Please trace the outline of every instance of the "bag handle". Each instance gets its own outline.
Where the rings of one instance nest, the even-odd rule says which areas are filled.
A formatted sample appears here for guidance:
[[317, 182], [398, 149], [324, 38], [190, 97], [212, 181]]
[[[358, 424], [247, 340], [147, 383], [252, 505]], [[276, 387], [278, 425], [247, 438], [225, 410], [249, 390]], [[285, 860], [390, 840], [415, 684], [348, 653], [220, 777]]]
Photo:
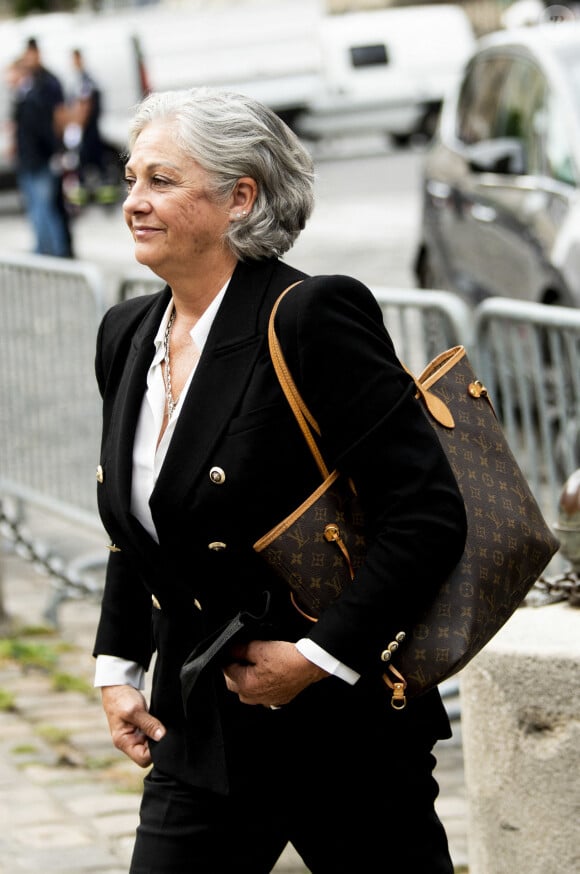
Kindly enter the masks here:
[[[313, 431], [320, 436], [321, 432], [319, 426], [301, 397], [286, 363], [274, 326], [275, 317], [281, 300], [290, 290], [301, 282], [301, 280], [287, 287], [276, 300], [270, 316], [268, 328], [268, 339], [271, 358], [281, 387], [311, 451], [324, 480], [326, 480], [330, 475], [314, 438]], [[384, 681], [392, 690], [391, 706], [395, 709], [403, 709], [406, 705], [405, 690], [408, 682], [391, 663], [382, 675]], [[339, 533], [338, 537], [334, 538], [349, 564], [351, 577], [355, 577], [348, 552]], [[413, 375], [408, 373], [413, 379], [418, 391], [431, 411], [425, 395], [431, 395], [431, 392], [425, 392]], [[405, 634], [401, 631], [397, 637], [396, 647], [398, 647], [400, 636], [404, 640]], [[390, 652], [394, 651], [395, 643], [391, 642], [387, 648]], [[293, 599], [294, 606], [305, 615], [297, 605]], [[389, 671], [395, 678], [394, 682], [389, 676]]]
[[[289, 291], [303, 281], [299, 280], [288, 286], [281, 294], [275, 303], [270, 316], [268, 331], [268, 338], [271, 356], [278, 379], [298, 423], [324, 480], [328, 477], [329, 472], [318, 448], [313, 432], [320, 436], [321, 432], [316, 420], [310, 412], [298, 390], [286, 363], [274, 326], [274, 321], [280, 302]], [[418, 395], [425, 405], [430, 415], [442, 426], [451, 429], [456, 426], [451, 412], [445, 403], [429, 389], [446, 372], [465, 355], [465, 347], [457, 346], [442, 353], [428, 365], [418, 378], [403, 364], [406, 373], [413, 379]]]
[[270, 316], [268, 330], [268, 340], [272, 362], [281, 387], [305, 438], [323, 479], [327, 479], [330, 473], [318, 448], [313, 432], [320, 436], [321, 432], [317, 422], [310, 412], [298, 390], [288, 367], [275, 331], [274, 322], [278, 307], [282, 299], [288, 292], [303, 280], [299, 280], [286, 288], [281, 294], [275, 303]]

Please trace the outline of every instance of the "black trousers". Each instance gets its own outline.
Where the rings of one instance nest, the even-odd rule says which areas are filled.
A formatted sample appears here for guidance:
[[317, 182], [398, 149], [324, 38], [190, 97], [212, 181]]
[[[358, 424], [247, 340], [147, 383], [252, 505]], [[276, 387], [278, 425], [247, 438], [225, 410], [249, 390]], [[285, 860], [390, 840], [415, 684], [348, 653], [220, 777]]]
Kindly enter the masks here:
[[320, 767], [313, 750], [313, 761], [297, 763], [291, 755], [282, 758], [290, 764], [285, 770], [273, 764], [273, 769], [226, 797], [195, 789], [153, 769], [146, 778], [130, 874], [269, 874], [289, 840], [313, 874], [453, 874], [446, 835], [433, 807], [439, 789], [432, 773], [436, 761], [430, 749], [388, 749], [388, 741], [379, 759], [363, 750], [353, 756], [347, 741], [342, 755]]

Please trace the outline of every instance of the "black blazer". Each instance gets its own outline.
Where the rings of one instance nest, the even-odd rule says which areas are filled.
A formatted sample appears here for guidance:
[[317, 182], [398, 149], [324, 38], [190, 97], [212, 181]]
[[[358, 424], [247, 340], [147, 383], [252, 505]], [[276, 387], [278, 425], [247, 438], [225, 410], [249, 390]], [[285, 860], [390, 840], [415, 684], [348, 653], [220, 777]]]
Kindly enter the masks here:
[[[237, 266], [206, 343], [150, 503], [159, 539], [157, 545], [129, 512], [133, 439], [158, 325], [169, 300], [170, 290], [120, 303], [106, 313], [98, 335], [96, 373], [103, 400], [102, 481], [98, 486], [99, 509], [105, 528], [119, 551], [111, 553], [94, 653], [120, 656], [148, 667], [155, 653], [151, 709], [168, 728], [168, 735], [152, 749], [155, 764], [191, 783], [226, 792], [232, 780], [244, 780], [267, 760], [270, 773], [287, 740], [307, 757], [295, 738], [317, 733], [319, 742], [340, 723], [355, 737], [365, 725], [364, 744], [370, 743], [368, 725], [376, 727], [378, 744], [384, 744], [384, 731], [405, 742], [417, 734], [434, 740], [449, 733], [448, 722], [437, 691], [422, 697], [399, 713], [391, 710], [381, 676], [380, 652], [426, 605], [460, 557], [465, 537], [464, 507], [445, 456], [414, 395], [413, 384], [398, 361], [376, 300], [365, 286], [344, 276], [309, 278], [273, 258]], [[305, 279], [280, 305], [277, 330], [291, 371], [323, 433], [322, 449], [330, 469], [337, 466], [353, 477], [366, 510], [372, 542], [366, 563], [347, 592], [314, 625], [300, 617], [290, 604], [287, 591], [252, 548], [254, 542], [292, 510], [320, 483], [320, 476], [278, 384], [269, 356], [266, 333], [269, 314], [279, 293], [295, 279]], [[241, 609], [260, 606], [264, 591], [271, 592], [274, 618], [282, 640], [305, 635], [363, 675], [355, 687], [333, 677], [312, 686], [281, 711], [243, 705], [226, 689], [219, 669], [196, 692], [185, 714], [180, 695], [179, 669], [192, 648]], [[224, 472], [222, 483], [209, 476], [215, 466]], [[152, 607], [153, 595], [162, 609]]]

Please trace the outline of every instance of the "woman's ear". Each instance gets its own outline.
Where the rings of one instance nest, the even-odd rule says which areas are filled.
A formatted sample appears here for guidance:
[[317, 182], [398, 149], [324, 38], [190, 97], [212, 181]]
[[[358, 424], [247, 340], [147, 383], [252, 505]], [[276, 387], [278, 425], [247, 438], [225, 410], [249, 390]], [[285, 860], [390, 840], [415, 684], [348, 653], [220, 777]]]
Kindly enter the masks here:
[[256, 181], [250, 177], [240, 177], [237, 181], [231, 195], [230, 218], [231, 221], [238, 221], [246, 217], [251, 211], [257, 197], [258, 189]]

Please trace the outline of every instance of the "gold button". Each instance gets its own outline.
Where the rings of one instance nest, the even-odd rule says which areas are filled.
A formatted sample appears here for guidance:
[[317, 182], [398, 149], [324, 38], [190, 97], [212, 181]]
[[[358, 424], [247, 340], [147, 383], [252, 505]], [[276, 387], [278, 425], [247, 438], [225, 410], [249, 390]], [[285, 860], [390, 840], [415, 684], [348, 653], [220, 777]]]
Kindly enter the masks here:
[[96, 469], [96, 478], [98, 483], [102, 484], [104, 480], [104, 473], [103, 469], [101, 465], [98, 465]]
[[208, 548], [213, 551], [220, 551], [226, 549], [226, 543], [219, 541], [215, 541], [208, 544]]
[[215, 484], [223, 484], [226, 478], [226, 474], [222, 468], [215, 466], [210, 469], [209, 476], [211, 481]]

